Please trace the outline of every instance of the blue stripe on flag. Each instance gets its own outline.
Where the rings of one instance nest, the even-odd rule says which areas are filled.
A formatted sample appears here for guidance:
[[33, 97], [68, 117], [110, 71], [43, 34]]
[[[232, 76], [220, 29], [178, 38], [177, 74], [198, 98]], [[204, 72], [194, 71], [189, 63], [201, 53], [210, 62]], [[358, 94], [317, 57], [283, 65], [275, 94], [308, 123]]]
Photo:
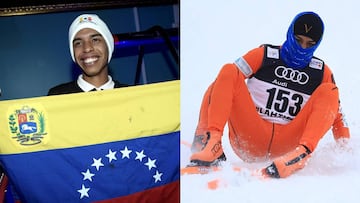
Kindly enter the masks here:
[[88, 202], [109, 199], [128, 195], [133, 193], [160, 186], [179, 180], [179, 139], [180, 131], [163, 135], [153, 136], [80, 147], [9, 155], [0, 155], [0, 159], [20, 196], [23, 201], [30, 202]]

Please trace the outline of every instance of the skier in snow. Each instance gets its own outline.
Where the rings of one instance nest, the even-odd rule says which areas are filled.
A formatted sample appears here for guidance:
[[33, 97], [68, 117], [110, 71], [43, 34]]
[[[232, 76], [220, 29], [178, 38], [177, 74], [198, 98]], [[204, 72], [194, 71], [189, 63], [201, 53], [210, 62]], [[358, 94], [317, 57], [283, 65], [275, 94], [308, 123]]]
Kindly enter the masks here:
[[302, 12], [295, 17], [288, 30], [286, 40], [282, 46], [263, 45], [248, 52], [233, 63], [224, 65], [215, 80], [209, 87], [204, 96], [200, 110], [199, 121], [192, 145], [191, 165], [216, 165], [226, 160], [221, 141], [225, 124], [228, 123], [230, 143], [235, 153], [243, 160], [248, 162], [272, 160], [272, 164], [262, 170], [264, 175], [276, 178], [284, 178], [304, 167], [311, 154], [316, 148], [319, 141], [332, 126], [333, 137], [337, 140], [346, 140], [351, 136], [340, 107], [339, 93], [330, 68], [320, 59], [313, 56], [323, 37], [324, 25], [320, 17], [314, 12]]

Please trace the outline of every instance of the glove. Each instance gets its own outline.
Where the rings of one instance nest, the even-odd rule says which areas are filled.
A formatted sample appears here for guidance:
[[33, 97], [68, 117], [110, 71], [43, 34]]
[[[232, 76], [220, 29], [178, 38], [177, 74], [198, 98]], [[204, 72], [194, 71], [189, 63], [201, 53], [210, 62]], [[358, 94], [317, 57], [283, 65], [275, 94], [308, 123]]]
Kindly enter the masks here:
[[303, 145], [299, 145], [296, 149], [274, 160], [272, 164], [262, 170], [265, 175], [270, 177], [277, 178], [285, 178], [287, 177], [296, 171], [303, 168], [310, 157], [311, 152], [307, 147]]

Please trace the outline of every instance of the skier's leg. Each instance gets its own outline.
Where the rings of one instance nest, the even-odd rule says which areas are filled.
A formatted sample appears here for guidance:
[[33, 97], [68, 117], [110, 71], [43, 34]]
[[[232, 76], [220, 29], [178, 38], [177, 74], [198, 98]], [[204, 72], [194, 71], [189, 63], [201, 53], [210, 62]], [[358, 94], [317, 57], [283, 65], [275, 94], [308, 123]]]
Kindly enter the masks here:
[[[219, 158], [225, 158], [222, 147], [222, 137], [224, 126], [229, 119], [230, 115], [241, 115], [237, 117], [240, 120], [232, 119], [232, 126], [234, 122], [238, 125], [246, 125], [250, 123], [254, 126], [254, 121], [265, 123], [259, 116], [253, 103], [244, 80], [245, 79], [241, 72], [234, 65], [225, 65], [219, 74], [216, 80], [206, 92], [202, 105], [199, 123], [197, 130], [201, 129], [204, 134], [202, 141], [204, 148], [199, 152], [194, 153], [191, 157], [192, 161], [204, 163], [210, 163], [217, 160]], [[250, 108], [251, 115], [242, 114], [238, 107], [245, 112]], [[250, 132], [258, 132], [258, 129], [254, 129]], [[255, 120], [249, 117], [256, 117]]]

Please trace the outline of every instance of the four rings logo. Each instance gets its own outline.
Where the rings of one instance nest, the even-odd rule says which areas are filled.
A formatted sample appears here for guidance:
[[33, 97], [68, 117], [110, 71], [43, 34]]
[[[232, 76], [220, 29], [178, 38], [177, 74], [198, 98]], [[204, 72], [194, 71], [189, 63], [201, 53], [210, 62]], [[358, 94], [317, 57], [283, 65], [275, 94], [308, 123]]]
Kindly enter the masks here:
[[309, 78], [309, 76], [304, 72], [300, 72], [300, 71], [289, 68], [287, 68], [283, 66], [278, 66], [275, 70], [275, 75], [280, 78], [286, 79], [286, 80], [298, 83], [302, 85], [306, 84], [308, 82]]

